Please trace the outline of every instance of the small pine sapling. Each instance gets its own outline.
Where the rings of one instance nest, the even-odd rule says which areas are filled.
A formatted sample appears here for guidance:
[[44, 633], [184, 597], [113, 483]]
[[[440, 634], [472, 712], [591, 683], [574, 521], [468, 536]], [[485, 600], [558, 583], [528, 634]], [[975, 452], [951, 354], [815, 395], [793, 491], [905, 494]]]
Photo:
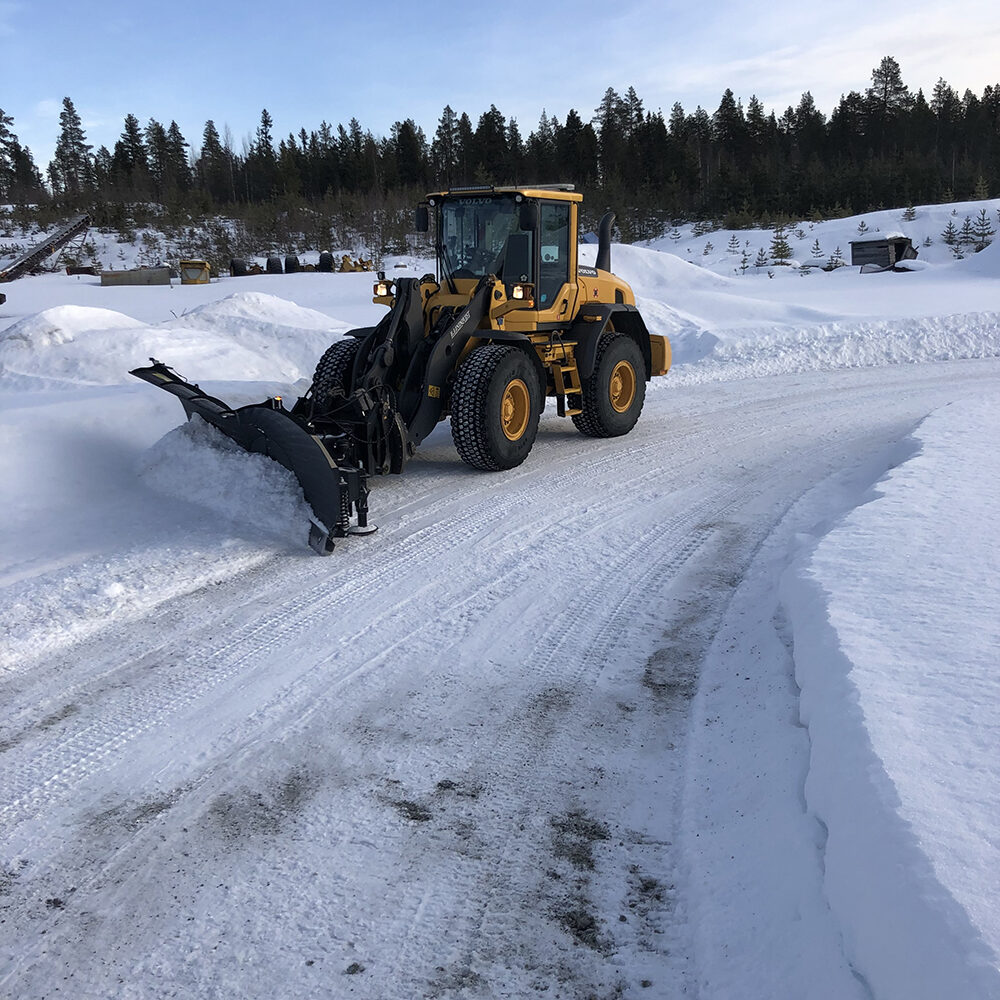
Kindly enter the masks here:
[[915, 220], [917, 214], [915, 208], [911, 205], [906, 208], [902, 216], [902, 220], [906, 222], [910, 222]]
[[793, 256], [791, 248], [787, 241], [784, 226], [779, 226], [775, 229], [770, 248], [770, 257], [775, 264], [784, 265]]
[[869, 227], [863, 218], [859, 223], [857, 229], [857, 233], [862, 234], [868, 232]]
[[733, 233], [727, 245], [728, 252], [734, 254], [739, 252], [740, 246], [740, 242], [735, 232]]
[[954, 247], [959, 241], [959, 232], [952, 219], [949, 219], [947, 226], [941, 235], [943, 242], [950, 247]]
[[992, 238], [996, 232], [992, 227], [986, 208], [981, 208], [979, 214], [972, 225], [973, 245], [974, 252], [979, 252], [991, 244]]
[[811, 249], [812, 256], [817, 259], [821, 259], [824, 255], [818, 237], [817, 237], [814, 242]]
[[753, 265], [757, 268], [766, 267], [768, 263], [768, 257], [763, 247], [759, 247], [757, 255]]

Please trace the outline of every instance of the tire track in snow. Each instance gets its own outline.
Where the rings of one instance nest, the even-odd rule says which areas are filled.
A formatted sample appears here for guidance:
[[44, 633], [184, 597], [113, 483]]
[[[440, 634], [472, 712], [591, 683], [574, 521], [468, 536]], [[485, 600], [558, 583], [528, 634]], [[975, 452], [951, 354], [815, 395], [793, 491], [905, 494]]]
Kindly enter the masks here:
[[[467, 546], [488, 525], [512, 523], [516, 531], [537, 533], [538, 523], [522, 516], [561, 507], [583, 481], [590, 484], [602, 473], [613, 475], [631, 469], [613, 483], [622, 496], [649, 479], [653, 457], [663, 458], [664, 441], [646, 426], [647, 439], [637, 443], [632, 436], [599, 442], [584, 438], [554, 473], [523, 465], [503, 482], [514, 489], [492, 490], [493, 477], [469, 476], [470, 484], [427, 505], [419, 519], [424, 520], [459, 507], [458, 514], [448, 518], [448, 533], [441, 533], [438, 519], [404, 534], [405, 525], [393, 526], [388, 561], [371, 564], [362, 550], [354, 552], [353, 568], [363, 564], [363, 581], [348, 579], [332, 589], [326, 579], [288, 598], [256, 622], [213, 640], [197, 642], [185, 649], [185, 659], [160, 676], [154, 661], [177, 644], [169, 642], [129, 664], [129, 647], [113, 651], [110, 665], [98, 677], [99, 690], [112, 699], [112, 707], [101, 706], [99, 719], [91, 721], [86, 711], [70, 717], [53, 731], [63, 731], [60, 739], [39, 752], [28, 738], [20, 754], [10, 750], [0, 758], [0, 780], [9, 790], [8, 800], [0, 811], [0, 822], [13, 826], [121, 756], [121, 751], [140, 736], [167, 721], [323, 619], [348, 608], [402, 576], [418, 579], [452, 548], [451, 536], [460, 537]], [[591, 519], [619, 504], [613, 496], [589, 500], [584, 510], [560, 519], [568, 525]], [[66, 689], [64, 701], [86, 704], [93, 677], [77, 689]], [[675, 475], [703, 460], [699, 453], [680, 461], [671, 457], [668, 471]], [[778, 394], [759, 403], [762, 408], [788, 410], [789, 400]], [[123, 705], [114, 678], [124, 666], [130, 675]], [[741, 426], [729, 444], [752, 440], [753, 435]], [[62, 657], [48, 674], [58, 676], [65, 661]], [[803, 410], [812, 407], [811, 399], [795, 402]], [[465, 503], [471, 496], [479, 500], [470, 506]], [[872, 399], [881, 393], [873, 388]]]
[[[528, 726], [516, 728], [524, 720], [522, 704], [494, 727], [502, 739], [480, 759], [486, 775], [491, 777], [497, 816], [480, 827], [486, 860], [468, 857], [458, 874], [450, 867], [433, 871], [430, 881], [438, 890], [406, 891], [396, 923], [391, 925], [394, 940], [403, 937], [410, 966], [398, 960], [394, 971], [403, 981], [431, 977], [433, 970], [428, 967], [433, 949], [420, 954], [420, 947], [430, 947], [434, 928], [455, 914], [468, 928], [477, 927], [469, 944], [462, 944], [466, 952], [490, 944], [492, 919], [502, 913], [505, 901], [532, 889], [531, 870], [532, 860], [529, 837], [520, 842], [510, 826], [510, 820], [525, 816], [536, 802], [564, 803], [566, 793], [548, 776], [538, 777], [536, 771], [557, 767], [569, 759], [569, 749], [582, 721], [575, 721], [568, 709], [562, 711], [563, 730], [556, 734]], [[612, 619], [627, 628], [636, 608], [646, 600], [644, 590], [665, 586], [674, 571], [661, 564], [672, 556], [658, 557], [648, 566], [634, 560], [649, 544], [647, 539], [610, 549], [615, 560], [608, 565], [616, 570], [578, 584], [587, 595], [567, 621], [551, 622], [532, 647], [559, 679], [562, 664], [574, 664], [580, 648], [585, 660], [588, 641], [607, 650], [612, 647], [615, 626], [610, 625], [603, 606], [609, 601], [615, 606]], [[317, 660], [310, 668], [311, 678], [300, 673], [293, 679], [283, 678], [278, 690], [259, 706], [254, 718], [234, 728], [234, 738], [244, 741], [247, 762], [267, 765], [267, 747], [253, 746], [253, 726], [259, 723], [265, 729], [282, 728], [312, 696], [316, 696], [298, 728], [286, 729], [290, 745], [311, 726], [318, 729], [326, 711], [330, 724], [347, 719], [352, 706], [337, 705], [360, 686], [376, 691], [382, 668], [392, 651], [379, 641], [380, 629], [371, 624], [358, 629], [352, 641], [365, 646], [369, 655], [350, 673], [326, 680], [322, 675], [330, 660]], [[473, 590], [465, 596], [465, 607], [470, 613], [460, 635], [486, 621], [487, 610], [476, 608], [476, 597], [494, 587], [507, 592], [518, 578], [517, 565], [509, 565], [504, 573], [496, 574], [508, 558], [519, 551], [519, 541], [547, 530], [558, 530], [565, 496], [547, 489], [551, 477], [529, 478], [518, 499], [504, 505], [489, 491], [496, 486], [484, 483], [482, 501], [474, 505], [485, 524], [465, 518], [463, 540], [471, 535], [478, 544], [493, 549], [493, 554], [475, 573]], [[314, 621], [322, 621], [325, 612], [355, 598], [361, 601], [384, 590], [395, 593], [405, 591], [409, 604], [391, 606], [385, 601], [379, 621], [403, 644], [410, 636], [406, 629], [407, 611], [418, 598], [405, 588], [413, 580], [424, 586], [428, 567], [449, 549], [449, 536], [434, 538], [439, 526], [427, 525], [412, 534], [424, 533], [435, 547], [433, 559], [418, 559], [411, 565], [404, 559], [390, 559], [387, 565], [372, 563], [373, 583], [357, 582], [351, 596], [344, 591], [351, 585], [344, 577], [363, 563], [359, 557], [333, 575], [341, 582], [331, 584], [320, 582], [301, 591], [314, 603]], [[676, 536], [669, 535], [670, 525], [659, 524], [661, 546], [669, 547], [673, 536], [683, 546], [690, 541], [684, 523], [693, 531], [704, 524], [714, 497], [730, 512], [739, 509], [746, 498], [763, 489], [760, 470], [753, 489], [736, 490], [730, 483], [728, 500], [717, 491], [718, 479], [705, 475], [705, 446], [672, 470], [658, 469], [652, 478], [637, 460], [637, 453], [652, 458], [654, 448], [664, 451], [663, 439], [644, 442], [639, 452], [629, 443], [617, 449], [617, 460], [609, 462], [611, 471], [636, 464], [640, 469], [627, 479], [638, 488], [646, 484], [645, 500], [658, 495], [663, 484], [669, 484], [671, 471], [678, 479], [687, 469], [694, 469], [697, 486], [693, 496], [683, 496], [684, 509], [675, 519]], [[588, 502], [588, 509], [566, 518], [567, 534], [578, 524], [587, 525], [585, 542], [600, 539], [600, 515], [614, 511], [620, 499], [611, 496]], [[506, 535], [500, 526], [526, 498], [535, 502], [550, 501], [558, 512]], [[738, 426], [725, 442], [730, 454], [760, 451], [753, 440], [761, 429], [737, 420]], [[244, 625], [243, 649], [229, 653], [243, 659], [232, 665], [233, 675], [250, 674], [255, 661], [253, 643], [261, 640], [253, 626]], [[604, 665], [596, 651], [589, 661], [577, 666], [578, 703], [592, 690]], [[183, 632], [166, 645], [182, 649], [185, 655], [211, 649], [226, 665], [225, 643], [212, 643], [198, 639], [191, 643]], [[222, 780], [231, 769], [231, 757], [224, 756], [200, 776], [206, 789]], [[884, 385], [863, 393], [853, 393], [846, 406], [859, 408], [885, 397]], [[375, 815], [370, 815], [367, 828], [362, 826], [357, 833], [371, 837], [374, 844], [385, 843], [387, 831]], [[587, 483], [590, 491], [591, 469], [587, 467], [564, 472], [560, 481], [565, 485]], [[291, 594], [268, 613], [272, 622], [288, 617], [290, 607], [296, 607], [301, 599]], [[843, 447], [830, 427], [807, 436], [827, 449]], [[482, 879], [500, 858], [497, 870], [486, 883], [487, 900], [480, 906], [473, 898]], [[181, 797], [174, 823], [198, 810], [199, 804]], [[800, 416], [815, 406], [814, 399], [796, 400], [793, 416]], [[767, 411], [789, 410], [788, 401], [775, 397], [767, 402]], [[542, 563], [537, 560], [518, 564], [525, 568], [524, 577], [531, 579]], [[513, 887], [499, 885], [500, 870], [518, 875]], [[433, 629], [429, 621], [416, 639], [423, 643], [433, 642]], [[462, 888], [461, 906], [455, 907], [458, 891], [445, 891], [448, 883], [439, 876], [454, 879], [450, 885]], [[307, 631], [288, 621], [288, 641]], [[142, 700], [128, 703], [121, 716], [126, 722], [138, 703], [141, 711]], [[262, 601], [277, 590], [261, 586], [254, 599]], [[399, 996], [415, 995], [403, 982], [395, 987]], [[449, 606], [447, 594], [429, 606], [438, 609]], [[645, 584], [636, 586], [635, 575], [640, 565], [645, 576]], [[447, 509], [455, 500], [450, 496], [441, 499], [439, 509]], [[139, 843], [133, 838], [122, 850], [122, 858]], [[697, 518], [689, 509], [693, 501], [702, 512]], [[213, 625], [201, 623], [198, 631], [207, 632]], [[611, 447], [601, 458], [608, 465]], [[116, 654], [124, 661], [128, 650]], [[391, 576], [399, 571], [402, 583]], [[68, 719], [60, 724], [64, 728], [71, 726]], [[542, 831], [536, 830], [535, 847]], [[56, 791], [48, 801], [59, 797]]]
[[[185, 659], [164, 670], [155, 662], [176, 644], [169, 642], [130, 664], [127, 652], [115, 651], [110, 666], [78, 688], [64, 691], [64, 701], [86, 703], [95, 680], [113, 705], [102, 705], [100, 717], [90, 722], [85, 712], [68, 717], [60, 727], [64, 732], [60, 740], [39, 751], [26, 738], [19, 754], [17, 741], [0, 760], [0, 781], [8, 790], [8, 800], [0, 811], [0, 822], [13, 826], [117, 758], [132, 741], [180, 712], [333, 613], [364, 601], [364, 594], [379, 591], [403, 574], [419, 579], [422, 570], [433, 568], [452, 546], [451, 535], [474, 539], [483, 527], [508, 522], [514, 513], [552, 509], [582, 478], [635, 463], [633, 475], [622, 478], [620, 485], [625, 490], [649, 476], [636, 454], [661, 447], [655, 439], [637, 448], [608, 446], [583, 468], [574, 465], [559, 473], [539, 477], [538, 469], [515, 476], [516, 489], [482, 494], [490, 486], [477, 476], [479, 487], [463, 490], [458, 499], [449, 494], [430, 507], [430, 514], [458, 505], [472, 495], [481, 499], [448, 521], [448, 533], [442, 533], [438, 523], [428, 524], [392, 540], [391, 559], [370, 568], [365, 564], [363, 582], [348, 580], [332, 590], [325, 581], [308, 588], [252, 624], [241, 626], [236, 633], [185, 649]], [[588, 503], [585, 509], [561, 520], [568, 526], [612, 508], [617, 501], [609, 497]], [[116, 685], [115, 676], [125, 663], [128, 687]]]

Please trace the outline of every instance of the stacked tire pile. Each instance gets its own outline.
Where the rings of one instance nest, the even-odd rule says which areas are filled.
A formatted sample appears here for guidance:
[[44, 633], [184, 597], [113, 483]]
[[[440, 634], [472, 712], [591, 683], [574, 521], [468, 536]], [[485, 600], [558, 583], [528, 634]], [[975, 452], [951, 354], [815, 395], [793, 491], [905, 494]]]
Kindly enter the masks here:
[[230, 276], [235, 277], [241, 277], [249, 275], [262, 273], [273, 274], [288, 274], [297, 273], [308, 270], [314, 270], [326, 273], [333, 273], [335, 269], [333, 253], [324, 250], [319, 256], [318, 265], [303, 265], [297, 255], [285, 255], [283, 263], [280, 256], [274, 255], [267, 256], [264, 269], [257, 264], [249, 264], [245, 259], [235, 258], [230, 259]]

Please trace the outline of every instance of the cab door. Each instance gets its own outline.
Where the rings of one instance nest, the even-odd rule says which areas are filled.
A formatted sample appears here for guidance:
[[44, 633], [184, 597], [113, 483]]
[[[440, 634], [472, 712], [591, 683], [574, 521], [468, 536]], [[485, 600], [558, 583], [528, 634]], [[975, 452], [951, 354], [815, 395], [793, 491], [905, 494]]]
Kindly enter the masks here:
[[578, 288], [575, 282], [577, 245], [576, 234], [576, 204], [569, 202], [552, 202], [542, 201], [539, 206], [538, 257], [538, 281], [536, 291], [536, 306], [539, 323], [569, 323], [574, 315]]

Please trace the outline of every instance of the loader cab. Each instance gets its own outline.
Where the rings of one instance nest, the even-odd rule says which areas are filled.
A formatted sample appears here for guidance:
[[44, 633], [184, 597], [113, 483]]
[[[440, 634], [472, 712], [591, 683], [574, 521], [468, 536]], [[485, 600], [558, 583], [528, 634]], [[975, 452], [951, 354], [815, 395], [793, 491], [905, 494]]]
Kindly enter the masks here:
[[[567, 185], [550, 187], [453, 189], [427, 198], [426, 208], [435, 213], [435, 237], [439, 283], [467, 295], [483, 275], [493, 274], [502, 279], [509, 293], [515, 284], [531, 284], [534, 293], [523, 309], [508, 317], [508, 328], [529, 327], [568, 320], [573, 314], [576, 299], [577, 203], [583, 199]], [[429, 224], [429, 218], [418, 212], [418, 228]]]

